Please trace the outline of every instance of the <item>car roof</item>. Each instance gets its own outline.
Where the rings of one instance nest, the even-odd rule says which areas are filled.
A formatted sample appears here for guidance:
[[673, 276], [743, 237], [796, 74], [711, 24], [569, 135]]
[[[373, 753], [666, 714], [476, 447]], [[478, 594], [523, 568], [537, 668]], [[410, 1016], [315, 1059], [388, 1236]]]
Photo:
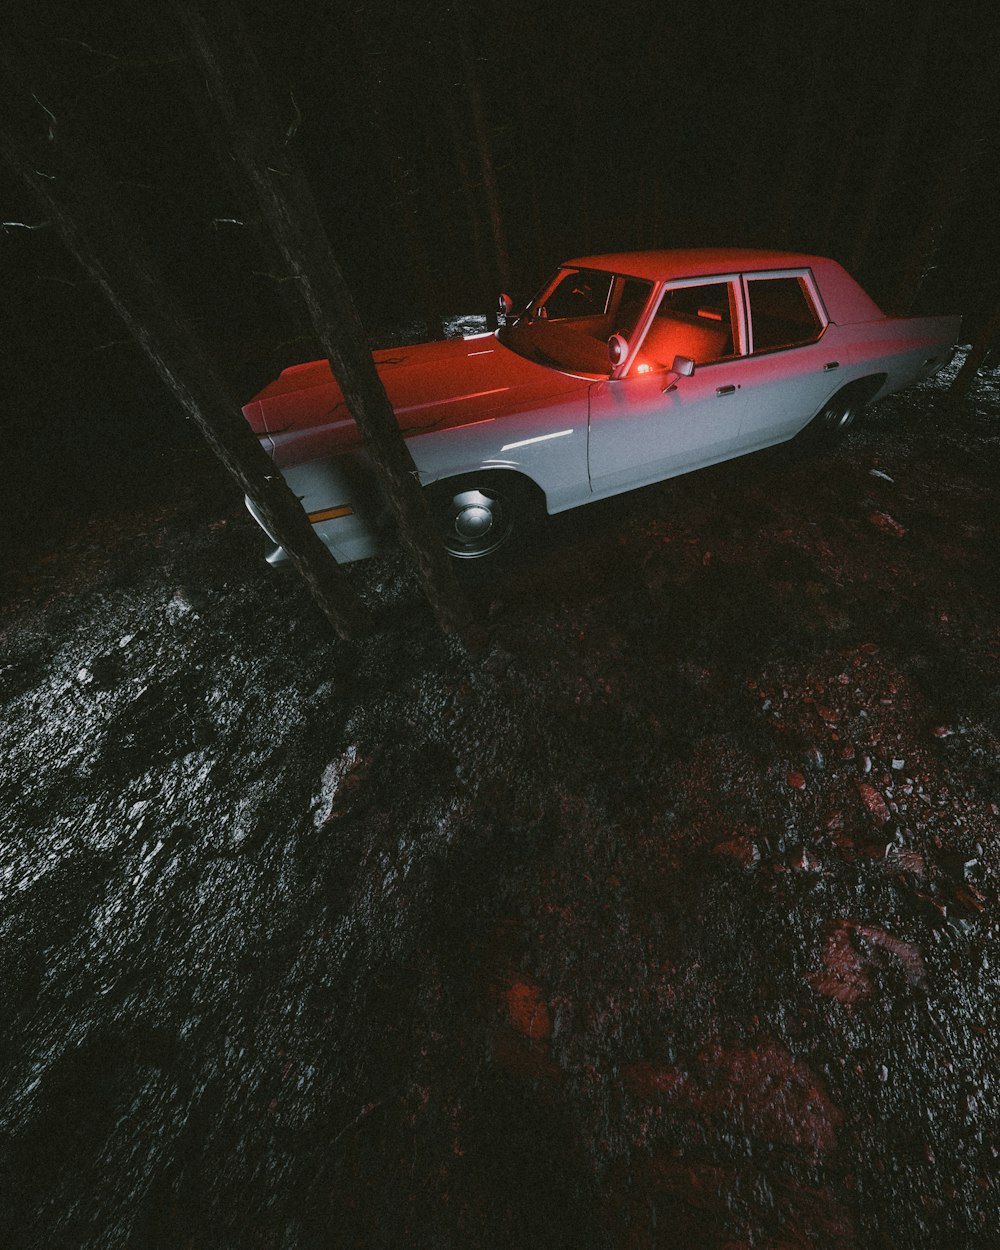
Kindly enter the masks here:
[[823, 258], [807, 254], [773, 250], [719, 247], [711, 248], [669, 249], [601, 254], [580, 257], [564, 262], [566, 266], [597, 269], [654, 281], [661, 281], [715, 274], [763, 270], [803, 268], [830, 263]]

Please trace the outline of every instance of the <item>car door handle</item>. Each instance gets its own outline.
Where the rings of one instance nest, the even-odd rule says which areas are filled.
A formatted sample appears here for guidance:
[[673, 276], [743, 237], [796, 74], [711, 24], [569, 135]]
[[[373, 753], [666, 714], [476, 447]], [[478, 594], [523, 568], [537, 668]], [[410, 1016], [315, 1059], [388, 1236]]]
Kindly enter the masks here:
[[839, 361], [833, 361], [826, 363], [823, 367], [823, 371], [826, 372], [834, 370], [839, 368]]
[[720, 396], [732, 394], [738, 389], [736, 385], [732, 384], [716, 388], [716, 395]]

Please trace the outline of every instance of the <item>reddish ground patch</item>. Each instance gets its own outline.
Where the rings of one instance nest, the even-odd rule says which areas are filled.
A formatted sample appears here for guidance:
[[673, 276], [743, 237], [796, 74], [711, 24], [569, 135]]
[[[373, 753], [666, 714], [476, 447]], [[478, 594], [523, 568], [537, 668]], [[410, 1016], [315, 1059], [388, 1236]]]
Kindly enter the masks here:
[[551, 1037], [552, 1027], [550, 1013], [539, 986], [531, 980], [521, 980], [511, 984], [506, 993], [506, 1000], [510, 1021], [515, 1030], [532, 1040], [545, 1039]]
[[665, 1097], [679, 1109], [716, 1121], [723, 1121], [726, 1128], [759, 1140], [795, 1148], [814, 1161], [834, 1150], [841, 1113], [831, 1101], [820, 1078], [773, 1041], [767, 1041], [757, 1048], [726, 1048], [715, 1045], [702, 1052], [696, 1065], [687, 1070], [642, 1061], [622, 1069], [624, 1087], [635, 1097], [647, 1099]]
[[860, 924], [844, 918], [832, 924], [828, 929], [821, 956], [823, 966], [822, 970], [808, 974], [807, 978], [819, 994], [847, 1004], [853, 1003], [874, 993], [873, 969], [894, 964], [902, 970], [908, 982], [914, 986], [923, 985], [925, 978], [924, 961], [918, 948], [913, 944], [895, 937], [877, 926]]

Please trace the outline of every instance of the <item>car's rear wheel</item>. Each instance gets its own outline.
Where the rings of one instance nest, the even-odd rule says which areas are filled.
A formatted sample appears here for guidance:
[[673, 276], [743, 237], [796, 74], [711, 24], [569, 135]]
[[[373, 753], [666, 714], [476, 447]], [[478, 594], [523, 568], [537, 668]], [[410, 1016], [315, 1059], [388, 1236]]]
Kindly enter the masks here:
[[527, 506], [527, 493], [515, 477], [507, 481], [497, 477], [484, 476], [459, 479], [432, 485], [428, 490], [430, 506], [446, 549], [455, 559], [470, 560], [490, 558], [509, 545], [516, 531], [523, 528]]
[[857, 424], [864, 406], [864, 398], [856, 391], [845, 390], [830, 399], [801, 433], [807, 440], [829, 442], [840, 437]]
[[819, 415], [818, 422], [818, 431], [826, 437], [836, 437], [844, 433], [856, 423], [863, 405], [859, 400], [848, 395], [837, 396], [827, 404]]

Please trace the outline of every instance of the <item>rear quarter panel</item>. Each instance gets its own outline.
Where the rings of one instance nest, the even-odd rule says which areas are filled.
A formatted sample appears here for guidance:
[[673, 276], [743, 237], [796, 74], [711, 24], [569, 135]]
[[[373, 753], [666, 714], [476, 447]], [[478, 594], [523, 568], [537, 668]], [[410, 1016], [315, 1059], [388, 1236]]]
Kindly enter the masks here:
[[914, 382], [929, 377], [950, 360], [960, 329], [961, 317], [923, 317], [919, 318], [889, 318], [845, 327], [851, 346], [852, 373], [859, 376], [885, 373], [886, 381], [873, 398], [883, 398]]

